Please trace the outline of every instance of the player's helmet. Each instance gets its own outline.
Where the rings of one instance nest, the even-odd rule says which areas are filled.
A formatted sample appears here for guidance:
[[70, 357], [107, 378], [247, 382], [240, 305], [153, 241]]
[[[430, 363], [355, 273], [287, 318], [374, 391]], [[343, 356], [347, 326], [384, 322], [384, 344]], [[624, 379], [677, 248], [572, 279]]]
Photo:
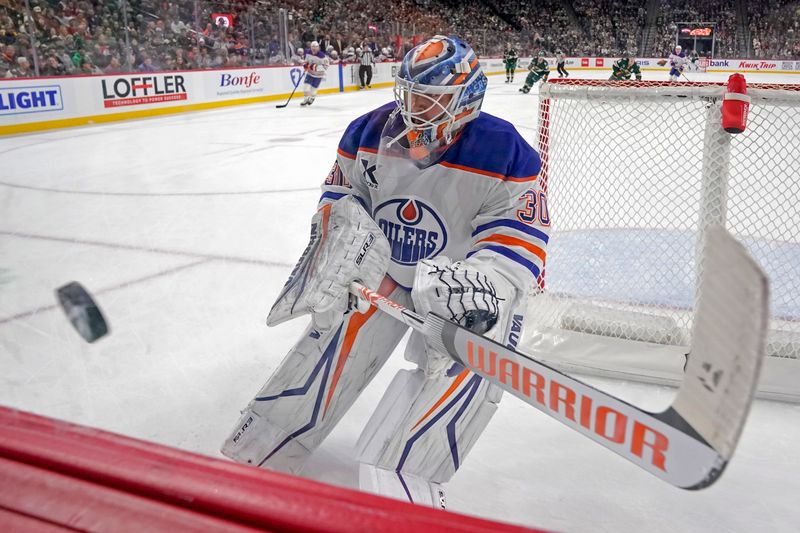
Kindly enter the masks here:
[[675, 50], [676, 52], [680, 53], [682, 49], [682, 46], [680, 45], [676, 45]]
[[626, 50], [625, 50], [621, 52], [621, 58], [625, 59], [629, 59], [631, 56], [630, 52]]
[[479, 116], [487, 85], [487, 79], [482, 70], [476, 54], [469, 45], [455, 37], [435, 36], [414, 48], [406, 54], [395, 78], [394, 94], [397, 107], [387, 122], [382, 136], [387, 139], [387, 147], [403, 150], [403, 155], [412, 158], [420, 168], [435, 163], [444, 153], [462, 127]]

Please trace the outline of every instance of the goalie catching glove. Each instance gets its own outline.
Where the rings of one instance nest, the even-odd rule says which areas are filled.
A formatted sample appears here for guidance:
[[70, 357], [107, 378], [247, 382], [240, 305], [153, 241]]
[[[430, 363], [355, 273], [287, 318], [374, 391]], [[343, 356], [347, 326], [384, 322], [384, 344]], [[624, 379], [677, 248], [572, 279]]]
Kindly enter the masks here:
[[267, 319], [267, 324], [273, 326], [295, 317], [311, 312], [315, 326], [324, 330], [328, 329], [339, 323], [350, 306], [349, 283], [356, 280], [376, 291], [387, 271], [390, 254], [390, 246], [382, 231], [354, 197], [348, 195], [333, 203], [322, 206], [312, 219], [311, 235], [309, 243], [272, 308]]
[[[497, 341], [504, 334], [515, 296], [515, 288], [502, 274], [486, 264], [474, 264], [468, 260], [452, 263], [447, 257], [438, 257], [434, 259], [423, 260], [417, 266], [412, 293], [412, 297], [416, 311], [424, 316], [430, 312], [457, 323], [475, 332]], [[439, 353], [428, 346], [428, 356], [425, 365], [426, 375], [433, 376], [445, 373], [454, 361], [447, 355]]]

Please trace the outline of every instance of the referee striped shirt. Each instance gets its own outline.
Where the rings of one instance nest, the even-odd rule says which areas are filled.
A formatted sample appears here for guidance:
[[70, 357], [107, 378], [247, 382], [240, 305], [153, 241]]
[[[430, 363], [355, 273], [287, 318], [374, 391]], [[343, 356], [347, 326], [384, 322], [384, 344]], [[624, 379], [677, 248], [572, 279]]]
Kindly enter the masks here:
[[372, 66], [374, 63], [374, 55], [371, 49], [365, 48], [362, 53], [360, 60], [360, 64], [363, 66]]

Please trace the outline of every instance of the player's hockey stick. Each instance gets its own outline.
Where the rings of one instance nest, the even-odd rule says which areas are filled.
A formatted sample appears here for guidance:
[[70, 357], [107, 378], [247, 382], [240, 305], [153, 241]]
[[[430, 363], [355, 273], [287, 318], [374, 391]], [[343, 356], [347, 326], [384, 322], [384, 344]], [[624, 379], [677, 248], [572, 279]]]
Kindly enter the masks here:
[[287, 107], [300, 84], [301, 84], [305, 76], [305, 71], [304, 69], [303, 76], [302, 74], [298, 80], [298, 81], [290, 95], [285, 103], [283, 104], [276, 105], [276, 108], [283, 108]]
[[351, 292], [423, 334], [433, 347], [503, 389], [673, 485], [685, 489], [701, 489], [715, 482], [732, 456], [751, 405], [765, 351], [765, 337], [768, 315], [768, 284], [764, 274], [741, 244], [720, 227], [708, 229], [703, 284], [693, 326], [692, 345], [684, 380], [672, 405], [660, 413], [648, 412], [562, 373], [531, 357], [474, 333], [432, 313], [424, 318], [356, 282], [351, 285]]

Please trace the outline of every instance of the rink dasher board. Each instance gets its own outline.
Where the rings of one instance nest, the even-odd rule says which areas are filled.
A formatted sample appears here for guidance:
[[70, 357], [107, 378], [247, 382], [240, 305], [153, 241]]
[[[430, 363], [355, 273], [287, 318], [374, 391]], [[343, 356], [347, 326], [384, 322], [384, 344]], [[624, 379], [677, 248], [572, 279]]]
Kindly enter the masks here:
[[[90, 75], [13, 79], [0, 80], [0, 135], [4, 135], [193, 111], [232, 105], [239, 105], [286, 99], [297, 85], [303, 83], [303, 69], [299, 66], [275, 66], [193, 71], [170, 71], [151, 73], [144, 72], [112, 75]], [[354, 90], [358, 84], [358, 65], [334, 64], [329, 68], [319, 87], [319, 94], [334, 93]], [[399, 62], [376, 63], [373, 73], [373, 84], [377, 87], [391, 86]], [[297, 90], [297, 97], [302, 96], [302, 91]]]

